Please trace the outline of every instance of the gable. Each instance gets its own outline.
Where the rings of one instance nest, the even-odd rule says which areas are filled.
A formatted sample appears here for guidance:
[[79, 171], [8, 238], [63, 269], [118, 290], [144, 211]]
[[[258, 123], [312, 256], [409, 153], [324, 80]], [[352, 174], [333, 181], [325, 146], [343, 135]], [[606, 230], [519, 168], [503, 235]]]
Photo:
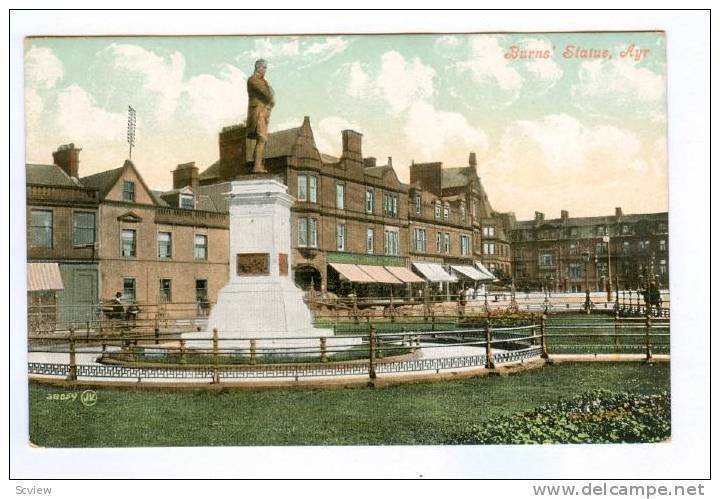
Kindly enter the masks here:
[[135, 199], [134, 203], [150, 205], [157, 205], [156, 200], [140, 175], [131, 163], [127, 162], [125, 166], [122, 170], [112, 186], [108, 191], [104, 199], [111, 201], [124, 202], [123, 195], [124, 184], [126, 181], [134, 183]]

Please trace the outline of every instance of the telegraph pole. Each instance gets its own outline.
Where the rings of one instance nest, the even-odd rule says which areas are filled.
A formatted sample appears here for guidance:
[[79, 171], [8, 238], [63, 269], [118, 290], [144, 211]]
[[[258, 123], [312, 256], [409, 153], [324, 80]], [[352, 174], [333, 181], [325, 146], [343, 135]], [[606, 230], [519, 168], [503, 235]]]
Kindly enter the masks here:
[[135, 143], [136, 117], [136, 110], [130, 106], [128, 106], [128, 113], [127, 136], [127, 141], [129, 145], [129, 159], [132, 160], [132, 150]]

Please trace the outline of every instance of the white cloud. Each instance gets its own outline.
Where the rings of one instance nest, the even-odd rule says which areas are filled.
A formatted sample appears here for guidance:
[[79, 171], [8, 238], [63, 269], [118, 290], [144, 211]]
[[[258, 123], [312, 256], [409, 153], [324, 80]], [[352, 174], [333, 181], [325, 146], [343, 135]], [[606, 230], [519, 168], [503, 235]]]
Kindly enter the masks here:
[[185, 85], [190, 111], [195, 115], [202, 126], [210, 132], [228, 124], [240, 122], [245, 117], [247, 110], [247, 94], [243, 89], [246, 81], [247, 75], [234, 66], [226, 64], [221, 67], [219, 76], [204, 74], [193, 77]]
[[459, 62], [456, 67], [462, 71], [469, 71], [475, 81], [482, 82], [492, 81], [505, 91], [517, 91], [523, 86], [522, 78], [519, 72], [507, 62], [504, 56], [505, 50], [500, 46], [498, 37], [493, 35], [476, 35], [470, 40], [471, 56], [469, 60]]
[[300, 42], [298, 38], [294, 38], [289, 40], [265, 38], [255, 40], [253, 49], [246, 52], [245, 56], [253, 58], [262, 58], [267, 59], [297, 56], [300, 52]]
[[312, 42], [297, 37], [289, 38], [266, 38], [255, 40], [253, 48], [243, 53], [239, 60], [255, 62], [253, 61], [260, 58], [268, 60], [269, 65], [282, 65], [286, 59], [294, 59], [295, 63], [301, 63], [316, 64], [324, 61], [344, 51], [350, 43], [342, 36], [329, 36], [320, 42]]
[[[70, 140], [82, 144], [92, 142], [105, 142], [122, 141], [126, 130], [126, 115], [122, 113], [115, 113], [109, 112], [97, 106], [94, 98], [77, 84], [73, 84], [57, 92], [57, 102], [58, 108], [56, 117], [61, 131], [62, 140]], [[142, 123], [138, 122], [138, 128], [142, 128]]]
[[316, 42], [310, 45], [304, 50], [303, 55], [308, 56], [312, 56], [316, 62], [326, 60], [343, 51], [347, 48], [348, 44], [347, 40], [341, 37], [327, 37], [324, 42]]
[[665, 94], [665, 80], [663, 76], [639, 65], [629, 59], [614, 59], [610, 60], [599, 60], [583, 62], [580, 66], [578, 74], [579, 83], [573, 87], [572, 92], [577, 99], [596, 98], [604, 101], [610, 99], [616, 102], [625, 103], [629, 102], [652, 103], [661, 100]]
[[25, 103], [26, 119], [29, 121], [39, 118], [44, 108], [44, 104], [42, 98], [34, 88], [30, 87], [26, 87], [25, 94]]
[[347, 94], [353, 97], [358, 97], [366, 94], [369, 88], [369, 76], [363, 67], [363, 65], [357, 62], [355, 62], [350, 65], [350, 76], [346, 91]]
[[488, 149], [488, 138], [483, 130], [472, 126], [462, 114], [453, 112], [437, 111], [430, 103], [418, 102], [411, 106], [404, 130], [408, 146], [415, 152], [419, 153], [419, 157], [414, 158], [422, 161], [431, 160], [439, 158], [452, 159], [453, 151], [460, 151], [462, 157], [466, 157], [468, 151], [475, 151], [481, 154]]
[[547, 58], [539, 58], [529, 59], [525, 64], [525, 68], [529, 72], [542, 81], [553, 84], [562, 77], [563, 71], [555, 61], [552, 56], [553, 51], [553, 47], [551, 42], [547, 40], [533, 39], [528, 39], [520, 42], [524, 49], [530, 51], [537, 53], [547, 52], [552, 55]]
[[411, 62], [407, 62], [402, 55], [395, 51], [391, 51], [383, 54], [381, 58], [381, 65], [380, 74], [377, 80], [377, 89], [389, 106], [391, 113], [398, 114], [408, 108], [414, 101], [426, 99], [432, 96], [434, 92], [433, 83], [435, 72], [433, 68], [422, 63], [419, 58], [414, 58]]
[[361, 131], [360, 127], [355, 123], [349, 121], [343, 118], [335, 116], [329, 116], [319, 121], [317, 125], [313, 125], [313, 131], [316, 144], [320, 152], [336, 156], [340, 156], [342, 149], [342, 144], [341, 133], [343, 130], [350, 129], [357, 131]]
[[108, 48], [114, 69], [120, 73], [127, 72], [136, 74], [142, 77], [144, 89], [152, 93], [157, 99], [157, 118], [166, 119], [170, 117], [177, 107], [178, 100], [183, 90], [183, 82], [185, 66], [184, 56], [179, 52], [175, 51], [166, 58], [136, 45], [120, 44], [113, 43]]
[[50, 48], [34, 47], [26, 52], [25, 57], [25, 72], [26, 82], [29, 86], [44, 89], [49, 89], [54, 87], [56, 83], [62, 79], [64, 75], [64, 67], [62, 62], [58, 59]]
[[455, 47], [461, 44], [460, 40], [457, 36], [451, 35], [445, 35], [438, 38], [435, 43], [436, 47], [442, 49], [450, 47]]

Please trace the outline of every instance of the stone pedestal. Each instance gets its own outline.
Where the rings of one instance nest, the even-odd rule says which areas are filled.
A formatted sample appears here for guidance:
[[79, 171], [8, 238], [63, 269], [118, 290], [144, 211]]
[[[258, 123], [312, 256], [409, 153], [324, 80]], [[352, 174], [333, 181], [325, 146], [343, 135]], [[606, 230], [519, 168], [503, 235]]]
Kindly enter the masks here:
[[[190, 341], [188, 347], [208, 348], [205, 343], [191, 340], [211, 338], [213, 329], [218, 330], [221, 348], [249, 348], [249, 340], [253, 338], [258, 349], [268, 348], [295, 349], [312, 348], [318, 350], [321, 337], [333, 336], [332, 330], [314, 328], [312, 314], [303, 300], [303, 293], [292, 281], [291, 224], [290, 208], [294, 200], [287, 192], [287, 187], [277, 179], [268, 175], [252, 175], [230, 183], [229, 198], [230, 235], [229, 240], [229, 282], [219, 292], [217, 302], [210, 312], [207, 332], [182, 334]], [[328, 346], [355, 343], [345, 339], [329, 340]]]

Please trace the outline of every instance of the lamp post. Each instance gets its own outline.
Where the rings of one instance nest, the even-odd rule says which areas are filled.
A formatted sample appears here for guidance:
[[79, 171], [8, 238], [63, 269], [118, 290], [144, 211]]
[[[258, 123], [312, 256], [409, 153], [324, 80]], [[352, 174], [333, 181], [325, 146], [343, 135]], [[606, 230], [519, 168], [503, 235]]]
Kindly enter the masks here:
[[592, 303], [590, 299], [589, 284], [588, 268], [588, 264], [590, 260], [590, 254], [588, 250], [584, 250], [582, 253], [584, 263], [585, 283], [585, 302], [584, 307], [587, 314], [590, 314], [590, 310]]
[[603, 242], [606, 243], [608, 264], [607, 277], [607, 301], [610, 302], [612, 301], [612, 283], [611, 279], [612, 273], [611, 268], [610, 241], [610, 237], [609, 232], [606, 227], [606, 234], [603, 238]]

